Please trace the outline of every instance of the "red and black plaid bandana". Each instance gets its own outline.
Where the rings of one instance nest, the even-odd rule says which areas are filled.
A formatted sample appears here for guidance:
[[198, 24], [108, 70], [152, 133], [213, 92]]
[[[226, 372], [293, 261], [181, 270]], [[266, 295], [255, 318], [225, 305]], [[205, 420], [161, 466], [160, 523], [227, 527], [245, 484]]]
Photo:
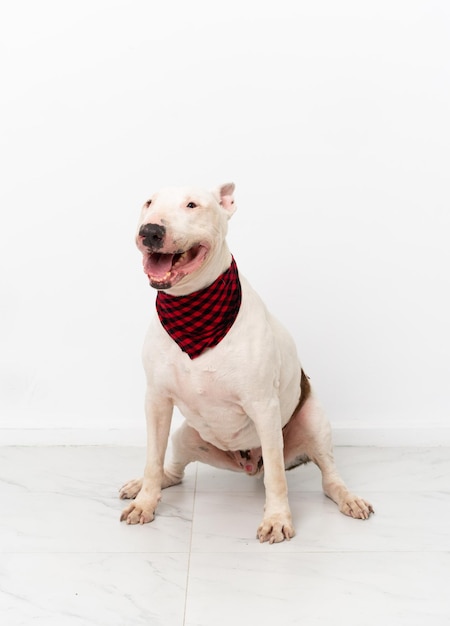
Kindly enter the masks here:
[[156, 307], [159, 318], [164, 328], [170, 336], [191, 359], [198, 357], [205, 349], [215, 346], [223, 339], [233, 324], [239, 311], [241, 302], [241, 287], [236, 264], [233, 257], [229, 268], [208, 287], [184, 296], [175, 296], [159, 291], [156, 300]]

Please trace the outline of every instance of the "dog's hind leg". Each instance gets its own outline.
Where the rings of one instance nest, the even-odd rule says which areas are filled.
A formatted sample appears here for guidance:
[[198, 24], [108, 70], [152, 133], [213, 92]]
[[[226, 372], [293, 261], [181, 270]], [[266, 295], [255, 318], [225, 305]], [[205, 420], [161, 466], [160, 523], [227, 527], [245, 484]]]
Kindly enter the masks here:
[[196, 461], [201, 462], [219, 468], [234, 471], [243, 471], [234, 454], [219, 449], [210, 443], [203, 440], [197, 431], [184, 422], [178, 430], [172, 435], [172, 459], [164, 466], [164, 471], [163, 488], [171, 486], [180, 483], [183, 477], [185, 467], [190, 463]]
[[335, 464], [332, 446], [331, 427], [321, 407], [312, 392], [301, 407], [283, 430], [284, 440], [284, 455], [286, 469], [290, 469], [311, 459], [322, 471], [322, 482], [324, 493], [337, 504], [342, 513], [357, 519], [367, 519], [374, 510], [371, 504], [365, 500], [351, 493], [340, 476]]
[[[134, 499], [140, 491], [142, 487], [143, 481], [142, 477], [139, 479], [134, 479], [128, 482], [122, 486], [119, 493], [121, 499]], [[182, 478], [178, 479], [174, 477], [169, 477], [166, 473], [166, 471], [164, 471], [161, 488], [163, 489], [180, 483]]]
[[[244, 471], [238, 462], [236, 453], [226, 452], [203, 440], [197, 431], [184, 422], [172, 435], [172, 449], [171, 460], [165, 463], [161, 488], [164, 489], [181, 483], [184, 475], [184, 470], [189, 463], [197, 461], [223, 469], [234, 471]], [[120, 490], [120, 499], [134, 499], [142, 488], [143, 479], [141, 478], [128, 481]]]

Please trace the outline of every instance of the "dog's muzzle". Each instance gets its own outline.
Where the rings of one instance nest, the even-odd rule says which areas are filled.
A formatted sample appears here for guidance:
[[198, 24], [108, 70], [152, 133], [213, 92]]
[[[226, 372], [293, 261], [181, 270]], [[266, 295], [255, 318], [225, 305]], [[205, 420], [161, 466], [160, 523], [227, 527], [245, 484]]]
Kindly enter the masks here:
[[158, 250], [162, 248], [164, 244], [166, 229], [164, 226], [157, 224], [150, 223], [144, 225], [140, 227], [139, 231], [139, 235], [142, 239], [145, 246], [151, 250]]

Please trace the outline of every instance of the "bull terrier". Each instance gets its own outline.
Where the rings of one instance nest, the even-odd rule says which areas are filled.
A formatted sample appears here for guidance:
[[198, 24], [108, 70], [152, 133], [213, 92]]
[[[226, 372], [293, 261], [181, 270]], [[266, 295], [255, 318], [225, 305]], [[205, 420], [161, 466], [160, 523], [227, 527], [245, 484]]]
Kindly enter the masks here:
[[[321, 469], [324, 493], [337, 504], [341, 512], [354, 518], [366, 520], [374, 512], [371, 504], [350, 492], [337, 472], [333, 457], [330, 425], [300, 364], [293, 339], [280, 323], [270, 314], [258, 295], [239, 272], [226, 242], [228, 220], [235, 211], [234, 184], [228, 183], [211, 192], [196, 188], [166, 188], [155, 194], [143, 205], [135, 241], [143, 256], [143, 266], [151, 286], [157, 290], [156, 313], [147, 334], [142, 355], [147, 381], [146, 401], [147, 457], [143, 478], [127, 482], [120, 491], [121, 498], [134, 500], [122, 511], [121, 520], [129, 524], [152, 522], [163, 489], [181, 483], [186, 465], [195, 461], [253, 476], [263, 475], [266, 499], [262, 522], [257, 530], [258, 541], [273, 543], [291, 539], [295, 533], [289, 503], [285, 471], [312, 460]], [[172, 460], [164, 464], [174, 405], [178, 407], [186, 420], [174, 434]]]

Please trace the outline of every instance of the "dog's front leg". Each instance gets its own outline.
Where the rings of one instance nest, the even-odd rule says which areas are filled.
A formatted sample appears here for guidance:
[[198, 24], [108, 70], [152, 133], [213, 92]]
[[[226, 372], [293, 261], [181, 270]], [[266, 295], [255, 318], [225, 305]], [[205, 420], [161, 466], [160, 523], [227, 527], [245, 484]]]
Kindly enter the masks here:
[[171, 401], [155, 394], [148, 387], [146, 397], [147, 448], [147, 459], [141, 488], [134, 501], [122, 511], [121, 521], [125, 521], [129, 524], [143, 524], [153, 521], [156, 508], [161, 498], [161, 491], [164, 459], [167, 446], [173, 410], [173, 405]]
[[268, 406], [255, 406], [254, 422], [260, 439], [264, 466], [264, 480], [266, 495], [266, 499], [263, 519], [257, 531], [257, 536], [261, 543], [265, 542], [274, 543], [291, 539], [295, 534], [288, 499], [288, 493], [283, 452], [283, 442], [279, 404], [275, 399]]

